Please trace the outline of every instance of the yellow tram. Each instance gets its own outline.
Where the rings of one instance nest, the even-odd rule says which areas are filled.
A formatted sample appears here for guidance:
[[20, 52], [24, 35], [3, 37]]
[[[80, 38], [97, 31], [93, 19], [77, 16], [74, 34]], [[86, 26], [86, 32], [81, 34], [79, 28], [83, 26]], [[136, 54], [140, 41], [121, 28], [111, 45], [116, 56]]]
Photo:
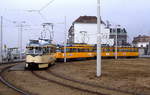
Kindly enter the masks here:
[[[83, 58], [92, 58], [96, 56], [94, 50], [95, 52], [95, 47], [91, 45], [82, 45], [78, 44], [76, 45], [71, 45], [66, 47], [66, 58], [68, 59]], [[56, 58], [58, 60], [60, 60], [64, 58], [65, 56], [64, 51], [64, 47], [57, 47]]]
[[28, 68], [45, 68], [49, 66], [50, 65], [54, 64], [55, 60], [56, 60], [55, 56], [56, 46], [50, 43], [46, 43], [42, 44], [37, 40], [32, 41], [34, 40], [32, 40], [30, 44], [31, 45], [29, 45], [25, 48], [27, 49], [26, 54], [26, 62], [25, 67]]
[[[76, 44], [74, 45], [68, 45], [66, 48], [66, 56], [64, 53], [64, 46], [61, 46], [57, 47], [56, 58], [57, 59], [59, 60], [64, 59], [65, 55], [67, 59], [85, 58], [93, 58], [97, 56], [96, 51], [96, 46], [92, 45], [82, 44]], [[118, 47], [117, 50], [117, 56], [120, 57], [137, 57], [139, 56], [138, 49], [139, 48], [133, 47]], [[101, 57], [115, 57], [115, 47], [111, 46], [112, 47], [108, 46], [103, 46], [101, 50], [102, 51], [101, 55], [103, 56]]]

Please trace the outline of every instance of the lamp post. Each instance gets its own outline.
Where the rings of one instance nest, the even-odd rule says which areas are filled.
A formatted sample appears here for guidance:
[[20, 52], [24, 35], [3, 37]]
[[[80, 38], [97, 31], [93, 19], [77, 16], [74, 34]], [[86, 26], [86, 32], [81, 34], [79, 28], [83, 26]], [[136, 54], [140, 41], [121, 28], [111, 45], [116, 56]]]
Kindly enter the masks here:
[[97, 0], [97, 64], [96, 68], [97, 72], [96, 73], [97, 77], [100, 77], [101, 75], [101, 23], [100, 10], [100, 0]]

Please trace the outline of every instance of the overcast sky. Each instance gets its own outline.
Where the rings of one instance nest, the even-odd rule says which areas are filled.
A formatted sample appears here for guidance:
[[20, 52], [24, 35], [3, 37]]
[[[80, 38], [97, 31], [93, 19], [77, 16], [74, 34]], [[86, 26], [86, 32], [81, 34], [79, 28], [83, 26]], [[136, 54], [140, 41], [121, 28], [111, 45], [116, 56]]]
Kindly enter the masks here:
[[[4, 44], [7, 44], [8, 47], [12, 47], [17, 46], [18, 42], [18, 27], [15, 27], [22, 21], [26, 21], [23, 34], [23, 46], [25, 47], [26, 44], [29, 39], [36, 39], [40, 36], [40, 32], [42, 28], [40, 25], [44, 22], [49, 22], [54, 23], [54, 27], [55, 35], [54, 39], [56, 43], [58, 43], [63, 42], [64, 38], [64, 18], [66, 15], [67, 19], [67, 26], [68, 30], [74, 20], [81, 16], [85, 15], [90, 16], [96, 16], [97, 8], [97, 0], [54, 0], [51, 4], [41, 11], [42, 16], [36, 12], [29, 12], [26, 10], [38, 10], [40, 9], [48, 3], [51, 1], [49, 0], [1, 0], [0, 5], [0, 15], [4, 17]], [[126, 28], [126, 29], [128, 33], [128, 40], [131, 42], [133, 38], [134, 37], [141, 34], [142, 35], [150, 35], [150, 18], [149, 20], [150, 14], [150, 5], [149, 7], [150, 1], [148, 0], [101, 0], [101, 15], [103, 20], [106, 21], [106, 20], [110, 21], [110, 23], [114, 24], [118, 24]], [[18, 23], [13, 23], [13, 21], [15, 21]]]

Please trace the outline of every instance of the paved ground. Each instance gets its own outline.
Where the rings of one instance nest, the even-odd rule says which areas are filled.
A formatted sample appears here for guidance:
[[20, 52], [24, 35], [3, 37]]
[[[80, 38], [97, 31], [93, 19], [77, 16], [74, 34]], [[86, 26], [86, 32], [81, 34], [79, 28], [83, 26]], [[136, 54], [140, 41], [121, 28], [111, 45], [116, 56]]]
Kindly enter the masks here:
[[11, 68], [10, 69], [10, 70], [15, 71], [24, 71], [25, 69], [25, 63], [22, 63], [18, 64], [14, 66]]

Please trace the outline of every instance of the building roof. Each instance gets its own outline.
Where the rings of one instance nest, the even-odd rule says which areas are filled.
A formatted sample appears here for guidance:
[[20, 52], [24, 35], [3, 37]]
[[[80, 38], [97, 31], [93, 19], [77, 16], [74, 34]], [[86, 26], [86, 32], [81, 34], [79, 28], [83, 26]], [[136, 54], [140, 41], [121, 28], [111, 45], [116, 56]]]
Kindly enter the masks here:
[[[95, 16], [81, 16], [75, 20], [74, 23], [97, 23], [97, 17]], [[104, 21], [101, 20], [101, 23], [106, 25], [104, 22]]]
[[144, 42], [150, 42], [150, 36], [148, 36], [142, 35], [144, 36], [139, 35], [138, 37], [134, 37], [133, 42], [133, 43]]

